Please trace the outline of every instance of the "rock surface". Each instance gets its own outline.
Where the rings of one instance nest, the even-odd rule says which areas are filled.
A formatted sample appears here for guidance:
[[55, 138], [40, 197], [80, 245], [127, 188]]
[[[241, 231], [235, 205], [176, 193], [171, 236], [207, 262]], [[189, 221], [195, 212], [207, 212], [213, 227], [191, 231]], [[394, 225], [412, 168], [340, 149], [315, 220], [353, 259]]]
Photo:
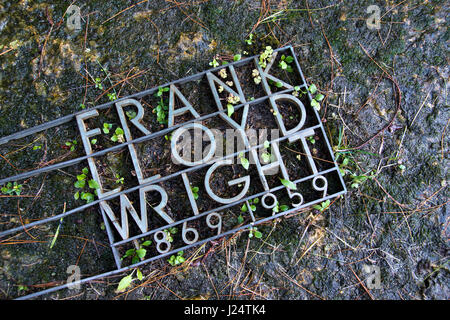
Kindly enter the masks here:
[[[326, 97], [320, 110], [332, 143], [340, 153], [338, 160], [342, 166], [349, 192], [322, 213], [312, 210], [260, 227], [264, 241], [249, 238], [245, 232], [219, 243], [207, 244], [200, 253], [206, 256], [185, 270], [173, 270], [164, 259], [141, 268], [149, 284], [124, 295], [114, 293], [120, 276], [82, 286], [79, 290], [64, 290], [41, 297], [47, 299], [73, 298], [78, 299], [147, 299], [210, 298], [231, 299], [450, 299], [449, 286], [448, 138], [448, 8], [446, 1], [389, 1], [379, 5], [381, 21], [379, 30], [367, 28], [367, 5], [361, 1], [270, 1], [270, 11], [264, 11], [269, 1], [243, 0], [239, 1], [217, 0], [176, 3], [159, 0], [132, 6], [129, 1], [89, 1], [81, 6], [81, 31], [70, 31], [66, 25], [66, 5], [34, 1], [3, 1], [0, 7], [0, 137], [34, 126], [108, 101], [108, 97], [95, 87], [93, 80], [99, 76], [109, 88], [108, 72], [113, 83], [126, 79], [114, 88], [121, 97], [205, 70], [216, 55], [227, 58], [242, 52], [257, 53], [266, 45], [278, 46], [293, 45], [308, 83], [314, 83]], [[114, 269], [114, 263], [96, 207], [65, 219], [55, 246], [48, 247], [60, 222], [21, 233], [20, 238], [0, 239], [0, 298], [10, 299], [66, 282], [66, 265], [78, 264], [84, 277]], [[81, 145], [70, 155], [63, 147], [77, 129], [64, 125], [48, 138], [36, 136], [20, 143], [0, 147], [0, 152], [10, 163], [0, 159], [2, 177], [17, 173], [14, 167], [28, 169], [54, 158], [83, 156]], [[23, 194], [36, 194], [45, 181], [46, 193], [33, 209], [46, 217], [63, 210], [64, 191], [56, 189], [57, 179], [67, 179], [70, 183], [83, 166], [70, 171], [39, 177], [35, 185], [24, 183]], [[0, 199], [1, 224], [33, 218], [28, 212], [33, 204], [33, 198]], [[366, 281], [364, 286], [357, 283], [367, 278], [363, 265], [379, 266], [382, 287], [373, 288]], [[27, 145], [43, 147], [20, 156], [12, 152]], [[254, 38], [252, 46], [245, 42], [253, 30]], [[392, 120], [392, 124], [365, 144]], [[344, 132], [344, 138], [339, 142], [339, 132]]]

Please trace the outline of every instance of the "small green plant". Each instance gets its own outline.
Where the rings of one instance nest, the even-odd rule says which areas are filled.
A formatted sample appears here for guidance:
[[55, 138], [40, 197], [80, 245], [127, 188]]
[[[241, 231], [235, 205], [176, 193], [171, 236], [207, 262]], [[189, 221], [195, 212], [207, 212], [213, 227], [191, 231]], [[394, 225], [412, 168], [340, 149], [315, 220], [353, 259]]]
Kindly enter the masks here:
[[77, 175], [77, 180], [74, 185], [77, 188], [83, 188], [85, 186], [86, 182], [87, 175], [89, 172], [87, 168], [83, 168], [82, 170], [82, 174]]
[[23, 186], [21, 184], [17, 184], [17, 182], [11, 183], [12, 182], [8, 182], [5, 186], [1, 188], [1, 192], [5, 195], [11, 195], [15, 193], [18, 197], [21, 194]]
[[313, 208], [319, 210], [321, 212], [325, 211], [329, 206], [330, 204], [330, 200], [327, 200], [321, 203], [319, 204], [321, 205], [313, 205]]
[[258, 70], [257, 69], [253, 69], [252, 72], [252, 76], [255, 84], [257, 84], [257, 85], [261, 83], [262, 79]]
[[227, 102], [234, 105], [239, 103], [240, 101], [240, 97], [236, 96], [235, 96], [232, 94], [230, 94], [227, 98]]
[[[218, 73], [221, 78], [226, 79], [228, 77], [227, 73], [226, 68], [222, 68], [224, 69], [220, 69]], [[223, 88], [222, 86], [222, 90], [223, 92]]]
[[308, 88], [308, 90], [311, 94], [315, 94], [317, 91], [317, 86], [315, 84], [311, 84]]
[[28, 291], [29, 289], [27, 286], [23, 285], [19, 285], [18, 288], [19, 293], [21, 291]]
[[96, 144], [98, 140], [95, 138], [90, 140], [91, 144], [95, 145]]
[[313, 136], [310, 136], [307, 138], [311, 144], [315, 144], [316, 142], [316, 141]]
[[295, 59], [291, 56], [287, 56], [287, 57], [283, 54], [281, 57], [279, 65], [280, 68], [287, 71], [288, 72], [293, 72], [293, 69], [291, 65], [290, 65], [294, 60]]
[[233, 113], [234, 113], [234, 105], [238, 104], [240, 101], [240, 97], [236, 96], [235, 96], [232, 94], [230, 94], [227, 98], [227, 113], [230, 118]]
[[[360, 171], [357, 167], [357, 163], [353, 159], [352, 152], [359, 152], [374, 156], [378, 155], [370, 153], [362, 150], [346, 151], [338, 151], [342, 148], [346, 148], [343, 142], [343, 130], [341, 127], [339, 134], [338, 145], [332, 148], [336, 153], [336, 160], [339, 164], [338, 166], [342, 176], [350, 177], [351, 183], [351, 188], [356, 189], [363, 183], [370, 179], [372, 179], [377, 175], [372, 171], [360, 174], [354, 172]], [[399, 169], [402, 170], [402, 168]]]
[[[250, 209], [253, 211], [257, 210], [256, 209], [256, 203], [257, 205], [259, 203], [259, 199], [257, 198], [253, 199], [252, 199], [248, 201], [250, 205]], [[241, 212], [245, 212], [244, 213], [248, 211], [248, 209], [246, 204], [245, 202], [241, 208]]]
[[336, 153], [336, 162], [338, 162], [342, 158], [341, 164], [340, 162], [339, 165], [339, 169], [342, 176], [345, 176], [348, 172], [352, 173], [349, 167], [350, 160], [351, 161], [350, 157], [346, 156], [349, 154], [346, 152], [340, 152], [341, 148], [345, 148], [343, 140], [343, 134], [344, 132], [342, 127], [339, 129], [338, 142], [337, 146], [334, 146], [333, 149]]
[[[91, 192], [86, 192], [82, 191], [81, 194], [80, 199], [86, 201], [86, 203], [89, 203], [94, 201], [94, 194], [90, 193]], [[78, 195], [77, 197], [78, 191], [74, 196], [77, 201], [78, 197]]]
[[351, 181], [351, 187], [357, 189], [360, 185], [362, 183], [369, 179], [373, 179], [375, 175], [371, 172], [369, 174], [357, 175], [353, 173], [350, 176], [352, 180]]
[[227, 106], [227, 113], [228, 117], [232, 117], [231, 116], [234, 112], [234, 106], [232, 104], [228, 103]]
[[119, 174], [115, 174], [115, 179], [116, 177], [115, 183], [118, 184], [124, 184], [124, 177], [120, 177], [120, 175]]
[[[237, 219], [239, 224], [241, 224], [244, 220], [242, 213], [245, 213], [249, 211], [249, 208], [248, 208], [246, 203], [244, 203], [241, 208], [241, 212]], [[253, 212], [256, 211], [256, 204], [260, 203], [259, 202], [259, 198], [253, 198], [255, 199], [248, 200], [250, 207], [250, 208]]]
[[171, 236], [175, 234], [179, 231], [178, 230], [176, 227], [173, 227], [163, 230], [166, 235], [166, 238], [168, 242], [172, 243], [173, 241], [173, 236]]
[[[121, 143], [125, 141], [124, 136], [124, 132], [122, 128], [121, 127], [117, 127], [114, 132], [115, 133], [111, 136], [110, 140], [114, 142], [119, 142]], [[108, 134], [110, 133], [113, 126], [112, 124], [108, 123], [103, 123], [103, 126], [102, 130], [104, 134]]]
[[134, 280], [133, 277], [134, 269], [133, 271], [130, 275], [126, 276], [121, 279], [115, 292], [118, 293], [124, 292], [131, 284], [133, 281]]
[[128, 110], [127, 112], [126, 110], [126, 115], [129, 119], [130, 120], [134, 119], [137, 115], [137, 113], [136, 112], [132, 110]]
[[254, 237], [258, 239], [262, 238], [262, 233], [255, 227], [251, 227], [249, 230], [249, 238], [253, 238]]
[[[58, 237], [60, 230], [61, 227], [63, 222], [63, 218], [64, 217], [60, 218], [60, 221], [58, 226], [54, 235], [51, 243], [49, 247], [50, 247], [51, 250], [54, 246]], [[65, 206], [64, 208], [64, 213], [65, 211]]]
[[311, 105], [313, 107], [318, 111], [320, 111], [320, 103], [318, 103], [324, 99], [324, 95], [319, 93], [317, 93], [317, 88], [315, 84], [311, 84], [308, 88], [307, 91], [303, 91], [300, 86], [295, 86], [292, 95], [296, 96], [297, 97], [301, 97], [309, 91], [311, 95], [312, 95], [316, 94], [314, 98], [312, 98]]
[[[339, 169], [342, 176], [345, 176], [348, 171], [349, 173], [349, 170], [347, 168], [350, 161], [350, 158], [348, 157], [345, 154], [341, 157], [343, 157], [342, 163], [339, 164]], [[336, 162], [338, 159], [340, 154], [338, 154], [337, 158], [336, 156]]]
[[166, 124], [167, 122], [166, 116], [166, 112], [168, 109], [168, 107], [163, 103], [159, 102], [156, 108], [157, 120], [158, 123], [162, 124]]
[[99, 90], [103, 90], [103, 87], [101, 78], [98, 77], [94, 79], [95, 87], [96, 88], [101, 89]]
[[293, 90], [292, 95], [296, 97], [301, 97], [304, 93], [305, 95], [306, 91], [304, 92], [302, 91], [300, 86], [294, 86], [294, 92]]
[[121, 279], [115, 292], [118, 293], [124, 292], [131, 284], [135, 279], [133, 277], [134, 272], [137, 271], [136, 274], [137, 279], [140, 281], [144, 280], [143, 279], [143, 275], [139, 268], [135, 269], [134, 269], [131, 274]]
[[80, 103], [80, 107], [82, 110], [86, 109], [86, 105], [82, 103]]
[[276, 82], [270, 79], [268, 79], [268, 84], [272, 86], [274, 86], [278, 88], [284, 87], [283, 86], [283, 85], [281, 81], [278, 81]]
[[252, 45], [253, 44], [252, 39], [253, 41], [253, 34], [250, 34], [248, 38], [248, 39], [245, 40], [245, 41], [248, 45]]
[[143, 275], [141, 271], [139, 270], [141, 269], [137, 269], [137, 273], [136, 275], [138, 280], [141, 281], [143, 280]]
[[[101, 63], [97, 60], [96, 61], [97, 63], [105, 74], [105, 80], [107, 79], [109, 82], [111, 86], [109, 90], [108, 91], [112, 89], [113, 92], [107, 92], [106, 94], [108, 98], [110, 101], [114, 101], [118, 99], [114, 86], [110, 77], [111, 73], [108, 71], [106, 67], [103, 67]], [[94, 79], [95, 87], [103, 91], [104, 88], [102, 84], [104, 80], [100, 80], [102, 79], [98, 77]]]
[[271, 158], [271, 154], [267, 151], [269, 149], [270, 145], [269, 141], [266, 140], [264, 143], [263, 148], [263, 154], [262, 152], [261, 157], [264, 163], [266, 163], [270, 162]]
[[271, 60], [273, 55], [273, 50], [271, 46], [266, 46], [265, 51], [261, 53], [260, 57], [259, 58], [259, 64], [263, 69], [266, 68], [268, 63], [270, 63]]
[[[324, 99], [324, 95], [323, 95], [319, 93], [312, 99], [311, 104], [311, 106], [315, 108], [318, 111], [320, 111], [320, 103], [318, 103]], [[312, 96], [313, 95], [317, 92], [317, 88], [315, 84], [311, 84], [308, 89], [308, 90]]]
[[195, 186], [193, 188], [191, 185], [191, 190], [193, 194], [194, 199], [197, 200], [199, 196], [198, 194], [199, 190], [199, 188]]
[[283, 212], [288, 210], [290, 208], [286, 205], [280, 205], [277, 201], [275, 205], [272, 209], [272, 212], [275, 213]]
[[132, 264], [138, 263], [140, 259], [144, 259], [146, 255], [147, 251], [144, 247], [149, 247], [147, 246], [151, 245], [152, 241], [148, 240], [141, 244], [139, 249], [132, 248], [132, 249], [127, 250], [125, 254], [121, 259], [122, 260], [128, 257], [131, 257], [132, 261], [131, 259]]
[[165, 92], [167, 92], [171, 89], [168, 87], [159, 87], [157, 93], [156, 92], [156, 97], [160, 97], [163, 96], [164, 91]]
[[169, 264], [173, 266], [175, 266], [183, 263], [184, 261], [185, 263], [185, 258], [183, 256], [184, 252], [183, 251], [179, 251], [176, 255], [172, 255], [168, 260]]
[[214, 68], [218, 67], [219, 65], [219, 64], [216, 59], [215, 57], [213, 60], [214, 61], [209, 62], [209, 65], [213, 67]]
[[71, 140], [73, 141], [69, 141], [65, 142], [65, 146], [69, 148], [71, 152], [75, 151], [76, 147], [78, 143], [77, 144], [77, 140]]
[[242, 56], [241, 54], [236, 54], [235, 56], [234, 54], [233, 61], [236, 61], [234, 62], [241, 60]]
[[244, 153], [242, 152], [240, 152], [238, 156], [238, 160], [239, 159], [241, 164], [244, 168], [244, 169], [248, 170], [249, 166], [249, 160], [244, 157]]
[[297, 189], [296, 185], [292, 182], [286, 179], [279, 178], [282, 184], [286, 187], [292, 190], [297, 190]]
[[89, 188], [94, 190], [94, 195], [92, 192], [86, 191], [80, 190], [82, 191], [77, 191], [74, 195], [74, 199], [76, 200], [80, 199], [84, 200], [88, 203], [94, 201], [94, 196], [95, 193], [96, 195], [96, 189], [97, 189], [101, 188], [97, 181], [93, 180], [94, 179], [88, 180], [87, 181], [87, 176], [89, 172], [88, 168], [83, 168], [81, 174], [77, 175], [77, 180], [74, 184], [74, 186], [78, 189], [82, 189], [86, 187], [86, 181]]
[[167, 124], [167, 114], [168, 106], [164, 103], [163, 94], [165, 92], [170, 91], [169, 87], [160, 87], [159, 86], [157, 94], [156, 92], [156, 97], [159, 97], [160, 99], [158, 102], [157, 106], [153, 111], [153, 113], [156, 113], [157, 117], [157, 122], [161, 124]]
[[40, 145], [35, 145], [35, 147], [34, 145], [32, 149], [34, 150], [38, 150], [42, 149], [42, 146]]
[[111, 102], [112, 101], [117, 100], [117, 96], [115, 92], [111, 93], [107, 93], [107, 96]]
[[116, 142], [124, 143], [124, 132], [122, 128], [118, 127], [117, 127], [112, 137], [111, 136], [111, 141]]
[[111, 129], [112, 129], [112, 124], [107, 123], [103, 123], [103, 127], [102, 129], [105, 134], [109, 134]]

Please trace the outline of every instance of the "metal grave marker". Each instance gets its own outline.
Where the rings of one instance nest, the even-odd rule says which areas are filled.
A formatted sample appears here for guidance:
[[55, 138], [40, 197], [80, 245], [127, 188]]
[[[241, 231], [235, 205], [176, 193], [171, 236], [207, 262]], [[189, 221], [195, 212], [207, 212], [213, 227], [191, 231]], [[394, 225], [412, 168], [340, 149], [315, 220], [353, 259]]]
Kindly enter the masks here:
[[[345, 193], [346, 189], [323, 126], [317, 112], [311, 105], [312, 98], [292, 47], [275, 49], [267, 64], [261, 67], [258, 56], [249, 57], [141, 92], [1, 138], [0, 145], [68, 123], [75, 123], [78, 129], [85, 155], [72, 159], [49, 164], [45, 166], [0, 179], [0, 185], [87, 162], [90, 175], [96, 183], [96, 197], [93, 201], [52, 216], [0, 231], [1, 238], [34, 226], [45, 224], [98, 205], [100, 210], [117, 268], [109, 273], [83, 278], [81, 282], [124, 271], [137, 266], [257, 225]], [[120, 152], [131, 159], [133, 177], [124, 188], [121, 184], [111, 187], [104, 177], [105, 167], [99, 159]], [[100, 120], [105, 112], [116, 117], [114, 127], [122, 129], [114, 139], [116, 143], [106, 148], [94, 147], [93, 142], [105, 135]], [[152, 244], [147, 247], [147, 255], [136, 263], [127, 262], [121, 258], [127, 249], [141, 247], [142, 241], [151, 240]], [[279, 69], [278, 62], [285, 56], [292, 57], [290, 73]], [[240, 213], [244, 222], [238, 223], [236, 219]], [[171, 235], [170, 228], [177, 228], [178, 232]], [[66, 286], [61, 286], [43, 291], [54, 291]], [[159, 122], [155, 123], [155, 116], [162, 117]]]

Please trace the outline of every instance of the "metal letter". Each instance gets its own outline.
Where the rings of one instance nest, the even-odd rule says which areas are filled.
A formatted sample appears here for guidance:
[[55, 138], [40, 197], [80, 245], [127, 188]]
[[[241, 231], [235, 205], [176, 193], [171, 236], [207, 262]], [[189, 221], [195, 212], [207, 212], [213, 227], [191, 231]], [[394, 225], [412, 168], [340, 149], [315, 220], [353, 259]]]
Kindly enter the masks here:
[[210, 179], [212, 174], [218, 167], [226, 165], [232, 165], [233, 161], [230, 159], [218, 161], [211, 166], [208, 170], [205, 176], [205, 180], [204, 182], [206, 190], [209, 196], [214, 200], [220, 203], [227, 204], [240, 200], [247, 192], [249, 188], [250, 184], [250, 177], [246, 176], [229, 181], [228, 184], [230, 186], [236, 185], [244, 182], [244, 186], [242, 190], [239, 194], [234, 197], [227, 199], [217, 196], [212, 190], [210, 186]]
[[[199, 123], [191, 123], [177, 129], [173, 134], [171, 140], [171, 148], [172, 158], [176, 164], [182, 164], [186, 166], [194, 166], [205, 163], [212, 159], [214, 155], [216, 149], [216, 145], [214, 135], [211, 130]], [[177, 141], [180, 136], [190, 128], [196, 129], [200, 129], [206, 133], [211, 143], [210, 147], [206, 156], [204, 156], [201, 160], [195, 161], [187, 161], [179, 156], [177, 149]]]
[[[134, 126], [146, 135], [150, 135], [150, 131], [145, 128], [140, 122], [144, 115], [144, 110], [140, 102], [134, 99], [126, 99], [116, 103], [116, 107], [127, 142], [133, 140], [130, 129], [127, 124], [127, 120], [123, 108], [126, 106], [132, 105], [136, 107], [138, 111], [137, 115], [133, 119], [129, 120]], [[144, 178], [143, 172], [142, 172], [136, 150], [133, 144], [129, 144], [128, 147], [139, 184], [143, 184], [162, 177], [158, 174], [147, 178]]]
[[[297, 98], [291, 95], [287, 94], [281, 94], [270, 98], [271, 107], [273, 108], [277, 123], [284, 137], [285, 136], [294, 133], [300, 130], [303, 126], [306, 120], [306, 111], [304, 106], [302, 102]], [[278, 101], [289, 101], [295, 104], [300, 112], [301, 116], [300, 122], [293, 128], [289, 130], [287, 130], [284, 123], [276, 102]]]
[[[101, 134], [100, 128], [96, 128], [88, 131], [86, 129], [86, 125], [84, 122], [84, 120], [99, 116], [97, 109], [94, 109], [78, 115], [76, 117], [77, 122], [84, 148], [87, 156], [88, 155], [92, 154], [92, 150], [91, 145], [90, 138], [97, 135]], [[98, 183], [99, 187], [100, 188], [96, 189], [98, 198], [100, 199], [107, 196], [120, 192], [121, 187], [115, 189], [111, 191], [104, 193], [99, 175], [93, 158], [90, 157], [87, 159], [91, 174], [94, 180]]]
[[[173, 126], [174, 124], [174, 117], [180, 115], [181, 115], [189, 111], [195, 118], [199, 118], [200, 116], [193, 107], [175, 85], [171, 84], [170, 86], [169, 103], [168, 126], [169, 128]], [[175, 109], [175, 95], [181, 100], [184, 105], [185, 106], [176, 110]]]

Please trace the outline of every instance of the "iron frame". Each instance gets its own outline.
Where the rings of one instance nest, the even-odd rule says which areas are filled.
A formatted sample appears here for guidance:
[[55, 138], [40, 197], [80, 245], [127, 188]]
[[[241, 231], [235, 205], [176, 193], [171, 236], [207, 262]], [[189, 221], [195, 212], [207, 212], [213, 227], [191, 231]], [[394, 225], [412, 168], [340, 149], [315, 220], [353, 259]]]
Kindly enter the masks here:
[[[311, 180], [320, 175], [336, 172], [343, 190], [287, 210], [226, 231], [217, 235], [157, 255], [128, 266], [122, 267], [117, 247], [146, 236], [152, 235], [159, 231], [207, 216], [212, 213], [232, 207], [269, 193], [275, 192], [287, 188], [282, 185], [243, 198], [237, 201], [174, 222], [122, 240], [116, 241], [110, 224], [103, 210], [100, 210], [104, 220], [107, 233], [116, 264], [117, 269], [80, 280], [81, 284], [104, 277], [118, 274], [135, 268], [142, 265], [173, 254], [181, 250], [185, 250], [234, 233], [253, 227], [262, 223], [288, 215], [301, 209], [336, 197], [345, 194], [347, 190], [317, 110], [313, 109], [318, 124], [307, 129], [318, 129], [322, 134], [334, 166], [333, 167], [293, 181], [295, 183]], [[12, 176], [0, 179], [0, 185], [8, 182], [20, 180], [74, 165], [86, 160], [95, 158], [120, 149], [166, 135], [171, 132], [188, 124], [208, 119], [222, 114], [226, 114], [226, 110], [218, 110], [195, 119], [187, 121], [106, 149], [83, 156]], [[209, 73], [216, 72], [224, 67], [220, 66], [177, 80], [107, 103], [82, 111], [0, 138], [0, 145], [73, 121], [80, 115], [90, 111], [107, 109], [117, 103], [129, 99], [138, 99], [153, 94], [161, 87], [167, 87], [172, 85], [181, 84], [201, 79]], [[211, 165], [220, 159], [215, 159], [208, 162], [176, 172], [172, 174], [149, 181], [72, 209], [63, 213], [0, 232], [0, 238], [31, 227], [51, 222], [84, 210], [100, 203], [138, 190], [149, 185], [156, 184]], [[270, 92], [262, 97], [236, 105], [233, 109], [238, 110], [247, 106], [267, 101], [279, 95], [292, 93], [295, 89], [289, 88], [275, 93]], [[294, 51], [291, 46], [275, 49], [275, 53], [288, 50], [294, 59], [295, 67], [302, 81], [300, 87], [305, 90], [308, 86]], [[18, 299], [28, 299], [67, 288], [69, 284], [65, 284], [30, 294]], [[242, 66], [248, 63], [252, 63], [259, 56], [253, 56], [231, 63], [226, 66]], [[270, 143], [283, 141], [292, 138], [297, 132], [270, 141]], [[239, 151], [225, 156], [220, 160], [238, 157]], [[262, 144], [248, 148], [245, 152], [262, 148]], [[313, 100], [307, 89], [308, 101]]]

